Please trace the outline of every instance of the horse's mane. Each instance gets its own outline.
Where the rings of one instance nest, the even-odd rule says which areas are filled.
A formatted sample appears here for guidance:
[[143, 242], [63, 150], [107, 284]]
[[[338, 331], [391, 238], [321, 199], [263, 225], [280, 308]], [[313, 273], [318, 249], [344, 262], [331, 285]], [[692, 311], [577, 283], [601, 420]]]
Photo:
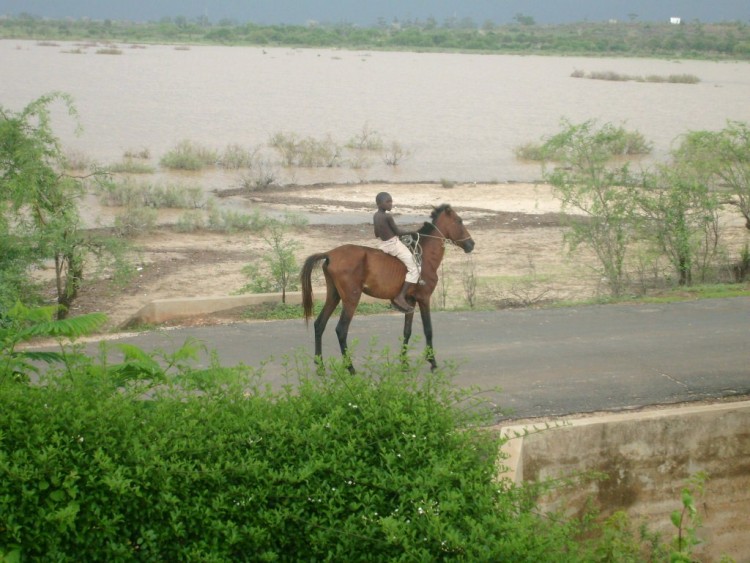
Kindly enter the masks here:
[[445, 203], [433, 208], [431, 215], [431, 222], [425, 222], [422, 227], [418, 231], [418, 233], [423, 235], [431, 233], [435, 228], [434, 224], [437, 219], [443, 212], [451, 209], [450, 204]]

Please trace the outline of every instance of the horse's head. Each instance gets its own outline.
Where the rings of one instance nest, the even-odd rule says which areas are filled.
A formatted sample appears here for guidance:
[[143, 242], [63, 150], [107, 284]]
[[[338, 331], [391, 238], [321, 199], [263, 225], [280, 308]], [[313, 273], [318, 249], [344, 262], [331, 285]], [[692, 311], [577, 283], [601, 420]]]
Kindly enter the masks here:
[[452, 208], [449, 204], [443, 204], [433, 209], [431, 216], [433, 225], [446, 239], [451, 241], [462, 248], [466, 253], [470, 253], [474, 248], [475, 244], [464, 224], [462, 219]]

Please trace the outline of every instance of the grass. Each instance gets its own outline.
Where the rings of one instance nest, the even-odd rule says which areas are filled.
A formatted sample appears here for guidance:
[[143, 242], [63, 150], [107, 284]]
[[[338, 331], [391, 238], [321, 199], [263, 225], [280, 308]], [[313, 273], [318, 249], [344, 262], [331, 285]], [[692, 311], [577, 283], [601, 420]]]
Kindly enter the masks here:
[[630, 295], [618, 297], [598, 297], [590, 300], [560, 301], [550, 302], [549, 307], [568, 307], [586, 305], [594, 305], [626, 303], [673, 303], [706, 299], [728, 298], [735, 297], [750, 297], [750, 281], [738, 284], [713, 284], [697, 285], [686, 287], [677, 287], [665, 289], [650, 295]]
[[[246, 307], [244, 311], [242, 317], [249, 320], [282, 320], [301, 319], [303, 315], [302, 305], [297, 304], [269, 303]], [[395, 311], [390, 306], [384, 303], [360, 303], [356, 312], [357, 315], [370, 315], [387, 313]], [[314, 311], [314, 316], [317, 316], [321, 311], [323, 303], [316, 300]], [[341, 306], [339, 305], [332, 315], [337, 316], [340, 312]]]
[[707, 299], [750, 296], [750, 283], [746, 283], [739, 284], [712, 284], [675, 288], [665, 291], [660, 292], [658, 294], [637, 299], [647, 303], [663, 303]]

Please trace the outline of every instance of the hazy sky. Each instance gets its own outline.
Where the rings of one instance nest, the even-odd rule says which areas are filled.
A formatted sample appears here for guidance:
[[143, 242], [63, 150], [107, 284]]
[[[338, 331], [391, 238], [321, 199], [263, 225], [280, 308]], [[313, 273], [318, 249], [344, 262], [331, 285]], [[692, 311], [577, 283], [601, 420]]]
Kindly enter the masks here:
[[381, 17], [389, 22], [396, 18], [400, 20], [425, 20], [433, 16], [441, 24], [448, 18], [470, 18], [479, 25], [489, 19], [499, 24], [511, 22], [517, 13], [533, 17], [538, 24], [578, 21], [629, 20], [632, 13], [641, 21], [666, 21], [672, 16], [680, 16], [685, 22], [750, 21], [750, 1], [744, 0], [134, 0], [0, 0], [0, 15], [17, 15], [24, 12], [41, 17], [61, 18], [126, 19], [136, 21], [156, 21], [164, 17], [183, 16], [190, 19], [205, 15], [212, 23], [227, 18], [242, 24], [249, 21], [261, 24], [303, 24], [312, 20], [329, 23], [343, 22], [364, 25], [375, 25]]

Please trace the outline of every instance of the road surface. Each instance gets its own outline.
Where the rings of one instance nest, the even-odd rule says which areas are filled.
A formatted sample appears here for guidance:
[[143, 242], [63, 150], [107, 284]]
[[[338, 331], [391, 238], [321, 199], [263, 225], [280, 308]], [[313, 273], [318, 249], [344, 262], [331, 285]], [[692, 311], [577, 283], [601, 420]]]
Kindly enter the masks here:
[[[533, 309], [480, 312], [438, 312], [433, 314], [434, 344], [440, 366], [447, 361], [457, 365], [456, 384], [487, 389], [502, 388], [500, 394], [488, 393], [513, 419], [619, 409], [750, 394], [750, 296], [665, 304], [629, 304], [582, 306], [554, 309]], [[218, 353], [222, 365], [244, 364], [258, 368], [265, 361], [264, 376], [276, 386], [283, 381], [283, 358], [313, 355], [313, 329], [300, 320], [237, 323], [229, 325], [162, 330], [129, 336], [119, 339], [146, 349], [171, 349], [194, 337]], [[373, 346], [397, 351], [403, 323], [401, 315], [393, 314], [354, 317], [349, 333], [350, 345], [356, 340], [355, 365]], [[324, 337], [324, 356], [339, 355], [334, 328], [336, 318], [332, 318]], [[423, 349], [422, 326], [416, 314], [412, 342], [416, 359]], [[201, 365], [209, 363], [206, 355]]]

